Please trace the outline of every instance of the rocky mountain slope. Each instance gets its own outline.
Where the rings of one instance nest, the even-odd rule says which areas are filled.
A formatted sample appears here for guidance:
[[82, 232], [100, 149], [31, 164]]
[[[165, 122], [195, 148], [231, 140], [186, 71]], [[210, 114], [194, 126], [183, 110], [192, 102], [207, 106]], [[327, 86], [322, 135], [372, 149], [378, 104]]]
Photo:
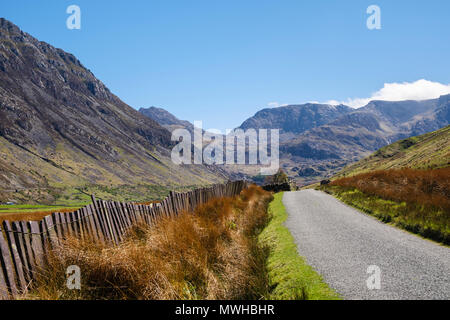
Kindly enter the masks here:
[[450, 126], [447, 126], [442, 129], [425, 134], [404, 139], [384, 147], [374, 153], [368, 157], [353, 164], [342, 170], [337, 176], [349, 176], [369, 171], [395, 169], [407, 168], [420, 169], [436, 169], [450, 166]]
[[171, 113], [164, 109], [153, 106], [149, 108], [140, 108], [138, 111], [147, 117], [155, 121], [162, 126], [171, 132], [176, 129], [186, 129], [193, 133], [194, 128], [193, 124], [188, 121], [179, 119]]
[[117, 185], [126, 184], [202, 184], [221, 181], [225, 178], [222, 172], [203, 166], [176, 166], [170, 160], [170, 150], [173, 145], [169, 131], [124, 103], [116, 96], [72, 55], [34, 38], [7, 20], [0, 18], [0, 190], [6, 191], [16, 189], [50, 188], [70, 185], [75, 186], [87, 184]]
[[[309, 103], [302, 105], [293, 105], [269, 109], [263, 109], [245, 121], [239, 128], [244, 129], [280, 129], [280, 164], [285, 171], [300, 184], [309, 184], [333, 176], [349, 164], [364, 158], [380, 148], [400, 139], [418, 135], [444, 127], [450, 123], [449, 107], [450, 94], [436, 99], [421, 101], [402, 101], [398, 102], [380, 101], [373, 101], [363, 108], [355, 109], [342, 105], [336, 106]], [[150, 114], [141, 109], [141, 112], [170, 129], [181, 127], [192, 128], [192, 124], [180, 120], [162, 108], [150, 108]], [[230, 174], [237, 175], [257, 176], [259, 172], [259, 166], [237, 165], [224, 167]]]
[[372, 101], [366, 106], [357, 110], [344, 106], [332, 106], [313, 104], [309, 104], [262, 110], [242, 124], [241, 128], [281, 128], [280, 162], [284, 170], [300, 184], [308, 184], [333, 175], [350, 163], [360, 160], [380, 148], [400, 139], [418, 135], [442, 128], [450, 123], [450, 94], [436, 99], [421, 101], [402, 101], [398, 102], [380, 101]]
[[264, 109], [258, 112], [252, 117], [243, 122], [239, 128], [246, 130], [251, 128], [256, 129], [280, 129], [280, 137], [281, 141], [289, 141], [302, 133], [313, 128], [326, 124], [354, 110], [344, 105], [335, 106], [319, 104], [308, 104], [301, 105], [292, 105], [281, 107]]
[[[425, 133], [441, 128], [449, 123], [448, 111], [450, 106], [448, 95], [437, 99], [422, 101], [403, 101], [399, 102], [373, 101], [366, 106], [321, 126], [312, 129], [291, 140], [282, 147], [284, 151], [295, 156], [315, 159], [355, 159], [368, 152], [373, 151], [400, 139]], [[309, 147], [313, 152], [307, 153]]]

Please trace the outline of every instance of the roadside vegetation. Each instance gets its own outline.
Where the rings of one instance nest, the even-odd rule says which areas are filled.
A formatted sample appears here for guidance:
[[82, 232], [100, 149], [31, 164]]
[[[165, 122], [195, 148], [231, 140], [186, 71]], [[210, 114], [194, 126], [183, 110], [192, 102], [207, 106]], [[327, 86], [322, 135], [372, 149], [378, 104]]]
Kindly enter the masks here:
[[268, 248], [269, 254], [267, 261], [267, 269], [270, 288], [268, 298], [278, 300], [332, 300], [339, 299], [338, 295], [324, 283], [320, 275], [313, 270], [298, 253], [296, 245], [290, 231], [283, 225], [287, 218], [287, 213], [282, 202], [283, 193], [279, 193], [275, 195], [269, 207], [270, 221], [259, 237], [260, 246]]
[[359, 174], [350, 177], [340, 178], [334, 181], [330, 185], [320, 187], [325, 191], [334, 195], [342, 201], [376, 217], [385, 222], [390, 223], [427, 238], [450, 245], [450, 168], [447, 168], [428, 170], [403, 169], [395, 170], [383, 170]]
[[[25, 298], [48, 299], [230, 299], [262, 299], [268, 296], [269, 289], [266, 270], [267, 248], [259, 245], [257, 236], [268, 222], [267, 206], [272, 199], [271, 194], [254, 185], [236, 197], [216, 199], [197, 208], [194, 213], [185, 212], [174, 218], [165, 218], [158, 221], [152, 227], [142, 225], [136, 226], [130, 231], [126, 241], [117, 246], [100, 245], [77, 239], [68, 239], [50, 255], [47, 267], [34, 283], [32, 292]], [[78, 265], [81, 269], [82, 286], [80, 291], [66, 289], [66, 268], [71, 265]]]
[[[228, 300], [244, 299], [255, 300], [267, 299], [304, 300], [339, 299], [338, 295], [325, 284], [320, 276], [298, 254], [294, 240], [289, 231], [283, 224], [287, 217], [282, 201], [282, 193], [274, 195], [254, 185], [235, 197], [215, 199], [197, 208], [194, 213], [184, 212], [176, 217], [159, 219], [153, 226], [137, 225], [130, 230], [124, 242], [116, 246], [91, 242], [85, 239], [70, 238], [50, 252], [45, 270], [40, 272], [24, 299], [65, 300], [79, 299], [86, 300], [120, 299], [127, 300], [164, 300], [168, 299], [183, 300], [223, 299]], [[69, 290], [66, 286], [66, 267], [77, 264], [81, 270], [81, 290]]]

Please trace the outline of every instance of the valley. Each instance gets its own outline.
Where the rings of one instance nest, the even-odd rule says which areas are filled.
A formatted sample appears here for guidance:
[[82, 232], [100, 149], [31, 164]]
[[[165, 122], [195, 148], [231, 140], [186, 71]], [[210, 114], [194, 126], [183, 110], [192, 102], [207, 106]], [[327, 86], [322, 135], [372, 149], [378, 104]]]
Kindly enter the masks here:
[[[0, 17], [0, 300], [232, 300], [449, 299], [450, 191], [450, 84], [436, 71], [428, 73], [438, 83], [421, 78], [413, 82], [385, 82], [420, 77], [429, 65], [422, 65], [407, 52], [403, 69], [393, 69], [391, 57], [360, 84], [361, 65], [370, 68], [364, 60], [377, 50], [351, 41], [352, 48], [314, 47], [324, 37], [309, 37], [309, 25], [287, 45], [277, 41], [289, 39], [291, 26], [284, 23], [302, 23], [304, 18], [282, 19], [283, 30], [258, 29], [260, 9], [246, 13], [244, 28], [236, 29], [230, 26], [225, 6], [203, 20], [188, 12], [198, 4], [190, 4], [176, 16], [184, 25], [170, 19], [137, 19], [133, 14], [116, 21], [120, 26], [114, 33], [101, 32], [105, 23], [92, 6], [82, 27], [53, 30], [50, 24], [35, 20], [39, 28], [19, 17], [17, 22], [24, 30], [7, 19]], [[174, 314], [208, 316], [216, 310], [182, 305]], [[232, 124], [234, 131], [203, 129], [203, 123]], [[447, 49], [432, 45], [437, 56], [429, 56], [428, 63]], [[253, 32], [266, 31], [260, 35], [249, 34], [248, 22], [253, 16]], [[382, 30], [362, 30], [374, 36], [386, 37]], [[393, 44], [379, 48], [390, 55]], [[416, 74], [412, 73], [410, 60], [418, 64]], [[155, 10], [163, 17], [164, 3]], [[233, 15], [237, 27], [240, 20], [235, 9]], [[435, 69], [445, 69], [446, 58]], [[40, 39], [49, 39], [66, 51]], [[226, 25], [215, 24], [226, 16]], [[241, 310], [227, 304], [227, 310]], [[82, 20], [79, 6], [76, 19]], [[38, 38], [26, 32], [30, 28]], [[284, 104], [285, 99], [298, 103]], [[153, 10], [142, 10], [148, 16]]]

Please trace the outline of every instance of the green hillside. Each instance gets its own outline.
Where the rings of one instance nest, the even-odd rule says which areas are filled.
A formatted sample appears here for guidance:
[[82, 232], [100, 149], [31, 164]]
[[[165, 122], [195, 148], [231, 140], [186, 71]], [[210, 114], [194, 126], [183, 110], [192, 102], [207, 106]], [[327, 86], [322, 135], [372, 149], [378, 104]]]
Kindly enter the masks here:
[[382, 170], [406, 168], [421, 169], [434, 169], [448, 167], [450, 163], [450, 125], [439, 130], [419, 136], [413, 137], [403, 140], [398, 141], [379, 150], [370, 156], [343, 169], [336, 177], [348, 176], [376, 170]]

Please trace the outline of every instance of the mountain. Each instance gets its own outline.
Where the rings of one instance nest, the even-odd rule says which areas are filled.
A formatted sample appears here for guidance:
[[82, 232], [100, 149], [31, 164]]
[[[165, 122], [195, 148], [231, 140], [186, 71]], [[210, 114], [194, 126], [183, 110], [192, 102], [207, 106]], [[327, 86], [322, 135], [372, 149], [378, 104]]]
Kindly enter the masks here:
[[353, 112], [348, 113], [326, 124], [307, 131], [283, 145], [282, 150], [295, 156], [320, 160], [327, 159], [355, 159], [400, 139], [421, 134], [441, 128], [449, 123], [448, 111], [450, 106], [449, 96], [444, 96], [438, 99], [419, 101], [402, 101], [398, 102], [378, 101], [372, 101], [368, 105]]
[[283, 169], [300, 184], [309, 184], [334, 175], [347, 165], [363, 158], [382, 147], [390, 144], [398, 140], [440, 129], [450, 123], [450, 94], [436, 99], [421, 101], [401, 101], [397, 102], [381, 101], [371, 101], [368, 105], [356, 110], [342, 105], [338, 106], [332, 106], [316, 104], [309, 104], [269, 109], [264, 109], [244, 122], [241, 128], [281, 128], [280, 147], [280, 162]]
[[280, 137], [281, 141], [287, 141], [308, 130], [328, 123], [354, 110], [344, 105], [335, 106], [320, 104], [313, 104], [309, 103], [301, 105], [292, 105], [274, 108], [270, 108], [264, 109], [258, 112], [252, 117], [243, 122], [239, 128], [246, 130], [251, 128], [256, 129], [280, 129]]
[[164, 109], [153, 106], [149, 108], [140, 108], [138, 111], [147, 117], [155, 121], [162, 126], [171, 132], [176, 129], [186, 129], [192, 133], [194, 128], [193, 124], [188, 121], [179, 119], [171, 113]]
[[450, 126], [446, 126], [445, 128], [422, 135], [408, 138], [394, 143], [384, 147], [374, 153], [368, 157], [353, 164], [342, 170], [337, 176], [348, 176], [370, 171], [406, 168], [421, 169], [434, 169], [448, 167], [450, 166]]
[[21, 30], [12, 23], [2, 18], [0, 22], [0, 190], [6, 191], [39, 188], [48, 189], [89, 184], [112, 185], [134, 184], [192, 185], [222, 181], [225, 177], [221, 171], [205, 166], [175, 166], [170, 159], [170, 151], [173, 146], [170, 132], [154, 121], [127, 105], [116, 96], [71, 54], [36, 39]]

